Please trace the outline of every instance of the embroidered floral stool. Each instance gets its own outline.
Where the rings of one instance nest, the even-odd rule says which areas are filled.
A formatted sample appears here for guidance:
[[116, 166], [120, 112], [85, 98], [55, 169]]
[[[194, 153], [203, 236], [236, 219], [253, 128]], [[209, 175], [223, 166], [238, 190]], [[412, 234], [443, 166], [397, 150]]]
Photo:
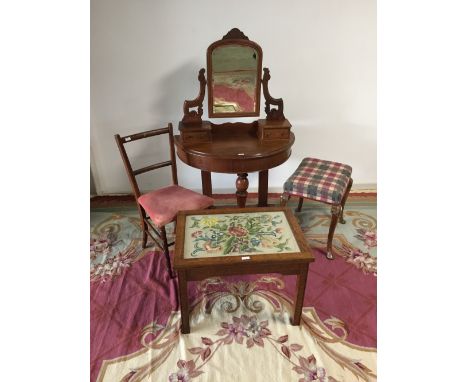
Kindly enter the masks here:
[[181, 313], [181, 333], [190, 333], [189, 300], [187, 285], [189, 281], [198, 281], [216, 276], [277, 273], [297, 276], [295, 297], [291, 317], [291, 324], [300, 325], [301, 316], [309, 265], [315, 258], [300, 227], [291, 211], [283, 207], [253, 207], [248, 208], [225, 208], [213, 210], [180, 211], [177, 215], [174, 268], [177, 272], [179, 300]]
[[334, 233], [338, 220], [344, 225], [343, 212], [344, 206], [353, 183], [351, 176], [352, 168], [348, 165], [340, 163], [312, 158], [304, 158], [293, 174], [288, 178], [283, 187], [284, 191], [281, 197], [281, 206], [285, 206], [291, 196], [299, 197], [299, 203], [296, 211], [301, 211], [304, 198], [310, 199], [331, 205], [331, 224], [329, 230], [327, 244], [327, 259], [333, 259], [332, 246], [332, 242]]

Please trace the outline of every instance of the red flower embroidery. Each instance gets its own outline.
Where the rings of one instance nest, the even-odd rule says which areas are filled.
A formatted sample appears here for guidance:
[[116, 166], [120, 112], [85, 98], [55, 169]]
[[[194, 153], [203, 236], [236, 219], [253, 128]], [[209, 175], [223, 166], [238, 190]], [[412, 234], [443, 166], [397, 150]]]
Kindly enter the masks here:
[[229, 227], [228, 232], [230, 235], [238, 237], [242, 237], [247, 235], [248, 234], [248, 230], [240, 226], [235, 226], [237, 227]]

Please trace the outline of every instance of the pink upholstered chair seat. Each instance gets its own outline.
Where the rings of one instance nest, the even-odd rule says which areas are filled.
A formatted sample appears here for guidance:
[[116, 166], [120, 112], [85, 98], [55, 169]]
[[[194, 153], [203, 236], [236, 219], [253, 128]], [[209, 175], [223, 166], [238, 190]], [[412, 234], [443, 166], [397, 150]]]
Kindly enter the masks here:
[[138, 200], [139, 203], [143, 208], [157, 227], [161, 227], [174, 220], [178, 211], [187, 210], [205, 209], [206, 208], [213, 205], [214, 201], [213, 199], [177, 185], [173, 185], [171, 186], [165, 187], [140, 196]]

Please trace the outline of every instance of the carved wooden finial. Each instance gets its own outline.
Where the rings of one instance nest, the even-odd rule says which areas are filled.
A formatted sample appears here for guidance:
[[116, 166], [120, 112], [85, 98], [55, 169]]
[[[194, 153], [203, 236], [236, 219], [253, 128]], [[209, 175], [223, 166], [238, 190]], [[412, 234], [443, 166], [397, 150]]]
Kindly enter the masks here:
[[223, 36], [222, 40], [233, 39], [244, 39], [249, 40], [249, 38], [241, 31], [237, 28], [232, 28], [227, 34]]

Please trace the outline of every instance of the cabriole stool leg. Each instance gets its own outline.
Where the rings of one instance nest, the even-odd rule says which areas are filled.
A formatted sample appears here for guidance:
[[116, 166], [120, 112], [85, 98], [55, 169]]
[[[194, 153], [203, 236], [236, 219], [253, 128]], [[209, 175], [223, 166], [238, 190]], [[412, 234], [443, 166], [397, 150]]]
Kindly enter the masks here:
[[346, 202], [350, 191], [353, 183], [353, 179], [351, 178], [350, 178], [346, 191], [342, 199], [341, 204], [342, 209], [341, 207], [340, 222], [341, 224], [345, 224], [346, 222], [343, 217], [345, 204]]

